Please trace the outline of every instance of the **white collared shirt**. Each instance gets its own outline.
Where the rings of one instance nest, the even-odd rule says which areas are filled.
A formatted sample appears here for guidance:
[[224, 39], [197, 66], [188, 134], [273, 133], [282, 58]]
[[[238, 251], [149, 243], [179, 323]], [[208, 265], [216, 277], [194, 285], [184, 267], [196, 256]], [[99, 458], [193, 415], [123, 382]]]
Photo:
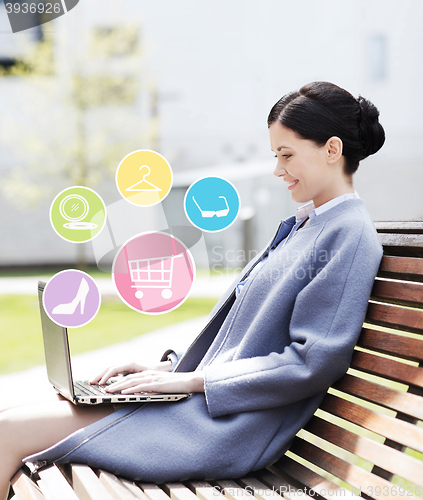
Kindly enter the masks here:
[[351, 199], [361, 199], [355, 190], [353, 193], [347, 193], [332, 199], [316, 208], [315, 207], [313, 201], [311, 201], [297, 209], [295, 215], [296, 221], [290, 232], [281, 242], [277, 242], [277, 237], [275, 238], [275, 242], [269, 250], [268, 255], [261, 260], [254, 268], [246, 279], [236, 285], [236, 296], [238, 296], [244, 286], [247, 282], [251, 274], [255, 274], [264, 263], [266, 259], [271, 257], [277, 246], [285, 246], [291, 238], [295, 235], [298, 228], [309, 218], [310, 220], [345, 201]]
[[339, 196], [330, 200], [319, 207], [315, 208], [313, 201], [311, 201], [304, 205], [300, 207], [296, 210], [296, 222], [287, 237], [283, 240], [282, 244], [285, 245], [291, 238], [295, 233], [298, 227], [309, 217], [311, 221], [315, 217], [321, 214], [343, 202], [350, 199], [358, 199], [360, 198], [357, 192], [355, 191], [352, 193], [347, 193]]

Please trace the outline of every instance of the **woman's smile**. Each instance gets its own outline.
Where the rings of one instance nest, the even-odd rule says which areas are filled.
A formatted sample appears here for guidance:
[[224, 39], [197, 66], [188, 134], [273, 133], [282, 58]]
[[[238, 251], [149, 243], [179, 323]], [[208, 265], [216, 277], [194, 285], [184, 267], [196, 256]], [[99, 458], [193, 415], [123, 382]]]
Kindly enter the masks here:
[[294, 188], [297, 184], [299, 181], [297, 180], [293, 180], [295, 181], [285, 181], [288, 185], [288, 189], [290, 190], [294, 189]]

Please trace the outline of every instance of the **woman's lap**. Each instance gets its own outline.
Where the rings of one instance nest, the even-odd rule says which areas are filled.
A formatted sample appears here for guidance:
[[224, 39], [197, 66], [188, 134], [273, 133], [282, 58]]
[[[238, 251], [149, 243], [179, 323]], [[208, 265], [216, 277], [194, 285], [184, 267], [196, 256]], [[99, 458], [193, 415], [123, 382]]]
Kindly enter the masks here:
[[67, 401], [55, 400], [20, 406], [0, 412], [0, 441], [3, 449], [8, 450], [20, 459], [49, 447], [55, 444], [77, 430], [101, 419], [114, 411], [113, 407], [109, 405], [94, 407], [86, 407], [76, 406]]

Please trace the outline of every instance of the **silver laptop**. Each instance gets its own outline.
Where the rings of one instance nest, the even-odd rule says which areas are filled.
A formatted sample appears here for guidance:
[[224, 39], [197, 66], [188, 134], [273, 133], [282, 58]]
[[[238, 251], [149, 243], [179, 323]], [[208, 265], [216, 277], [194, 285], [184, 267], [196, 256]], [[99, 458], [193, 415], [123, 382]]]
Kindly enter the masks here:
[[172, 394], [150, 393], [131, 394], [109, 393], [105, 392], [105, 386], [101, 386], [97, 384], [92, 385], [87, 381], [73, 381], [67, 329], [58, 325], [49, 318], [45, 311], [43, 304], [43, 295], [45, 283], [40, 281], [38, 283], [38, 293], [41, 316], [43, 338], [47, 372], [49, 381], [57, 391], [67, 399], [75, 404], [91, 405], [104, 404], [127, 403], [162, 402], [177, 401], [188, 397], [190, 395], [184, 393]]

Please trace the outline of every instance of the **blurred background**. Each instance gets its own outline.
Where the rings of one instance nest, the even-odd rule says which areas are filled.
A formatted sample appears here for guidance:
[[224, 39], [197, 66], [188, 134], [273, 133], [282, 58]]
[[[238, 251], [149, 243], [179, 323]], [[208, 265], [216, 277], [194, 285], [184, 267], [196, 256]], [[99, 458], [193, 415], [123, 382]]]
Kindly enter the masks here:
[[[108, 206], [121, 200], [114, 181], [117, 165], [130, 151], [153, 148], [167, 158], [174, 171], [174, 187], [162, 206], [169, 227], [189, 225], [181, 203], [191, 182], [206, 175], [220, 175], [233, 182], [241, 196], [242, 210], [237, 222], [224, 232], [202, 235], [205, 249], [197, 259], [197, 268], [213, 275], [224, 275], [241, 266], [267, 243], [281, 219], [291, 215], [296, 208], [282, 182], [272, 176], [275, 160], [269, 146], [266, 118], [271, 106], [284, 94], [314, 80], [328, 80], [369, 99], [380, 109], [380, 119], [386, 131], [386, 144], [378, 154], [362, 162], [354, 183], [374, 220], [423, 219], [423, 94], [420, 89], [423, 78], [423, 4], [421, 0], [305, 0], [298, 2], [291, 0], [177, 0], [83, 0], [67, 14], [41, 26], [12, 34], [4, 2], [0, 0], [0, 274], [4, 277], [44, 274], [75, 266], [91, 270], [97, 278], [108, 275], [97, 268], [92, 244], [76, 245], [61, 240], [50, 227], [49, 208], [54, 196], [66, 187], [82, 184], [98, 191]], [[1, 337], [14, 328], [23, 301], [9, 296], [6, 288], [2, 302]], [[134, 317], [134, 325], [140, 322], [140, 315], [128, 310], [126, 317]], [[4, 320], [5, 311], [12, 311], [8, 326]]]

